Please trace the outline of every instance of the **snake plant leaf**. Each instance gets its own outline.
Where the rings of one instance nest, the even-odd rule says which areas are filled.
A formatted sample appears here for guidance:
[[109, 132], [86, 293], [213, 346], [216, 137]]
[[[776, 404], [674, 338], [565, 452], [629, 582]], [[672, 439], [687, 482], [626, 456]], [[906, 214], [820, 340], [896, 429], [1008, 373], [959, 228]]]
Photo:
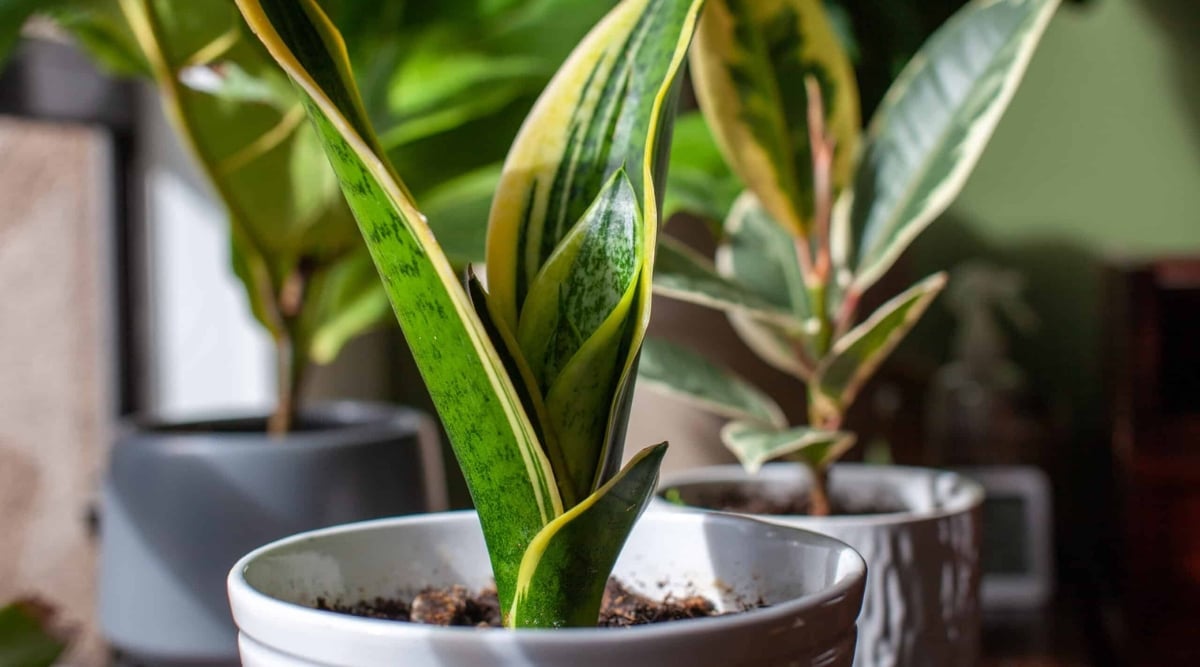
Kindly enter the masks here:
[[838, 459], [854, 445], [855, 435], [847, 432], [822, 430], [804, 426], [783, 430], [775, 429], [752, 423], [737, 421], [728, 424], [721, 430], [721, 438], [726, 447], [735, 455], [746, 470], [752, 474], [758, 471], [765, 462], [787, 456], [800, 458], [814, 469], [822, 469]]
[[[577, 388], [569, 384], [594, 374], [591, 363], [606, 369], [613, 349], [620, 351], [611, 377], [587, 377], [588, 383], [607, 387], [612, 398], [602, 420], [570, 416], [572, 435], [561, 434], [562, 447], [600, 453], [593, 464], [555, 473], [583, 482], [589, 469], [596, 473], [579, 492], [595, 490], [619, 465], [636, 361], [649, 316], [652, 269], [660, 210], [657, 192], [662, 191], [681, 68], [703, 0], [623, 0], [584, 39], [560, 69], [527, 118], [507, 158], [490, 217], [487, 244], [489, 300], [510, 329], [518, 331], [526, 349], [536, 336], [530, 332], [547, 331], [544, 323], [523, 321], [544, 318], [553, 293], [538, 287], [541, 273], [569, 240], [570, 233], [618, 172], [623, 171], [640, 221], [635, 288], [625, 317], [606, 319], [601, 330], [579, 332], [580, 339], [589, 338], [578, 354], [588, 355], [558, 367], [571, 370], [572, 378], [546, 388], [551, 420], [563, 422], [567, 416], [554, 417], [555, 407], [569, 405]], [[530, 359], [540, 382], [546, 387], [545, 365]], [[597, 428], [585, 437], [582, 428]], [[577, 455], [566, 455], [563, 460], [579, 460]]]
[[604, 463], [604, 439], [616, 382], [623, 365], [621, 355], [626, 342], [645, 248], [639, 202], [623, 169], [617, 171], [579, 222], [575, 224], [535, 278], [522, 309], [517, 339], [540, 389], [544, 393], [555, 445], [562, 451], [550, 454], [551, 461], [562, 460], [566, 467], [555, 471], [566, 506], [571, 506], [593, 491]]
[[675, 299], [725, 311], [743, 314], [749, 318], [778, 324], [783, 327], [798, 326], [794, 315], [733, 280], [720, 274], [710, 261], [678, 240], [666, 236], [660, 238], [655, 262], [654, 281], [654, 293]]
[[737, 178], [729, 169], [702, 114], [698, 112], [683, 113], [676, 119], [670, 154], [670, 166], [663, 203], [663, 222], [669, 222], [677, 213], [687, 213], [698, 216], [710, 223], [721, 224], [742, 188]]
[[836, 341], [829, 354], [822, 362], [809, 385], [810, 415], [815, 415], [818, 423], [827, 419], [842, 415], [865, 383], [914, 326], [946, 284], [946, 273], [937, 273], [926, 278], [882, 305], [869, 317]]
[[1058, 0], [973, 0], [936, 31], [907, 65], [887, 93], [869, 127], [864, 153], [855, 180], [851, 224], [859, 244], [853, 286], [860, 293], [879, 279], [920, 232], [949, 205], [960, 192], [1009, 103], [1041, 37], [1058, 4]]
[[490, 216], [487, 255], [489, 291], [499, 310], [514, 329], [533, 279], [615, 171], [624, 167], [641, 207], [648, 245], [645, 276], [648, 291], [654, 236], [661, 209], [656, 193], [663, 190], [678, 84], [678, 76], [703, 0], [623, 0], [590, 33], [561, 68], [524, 123], [509, 154]]
[[827, 131], [836, 139], [831, 179], [836, 192], [849, 182], [856, 153], [860, 123], [859, 98], [853, 70], [820, 0], [711, 0], [700, 22], [691, 56], [692, 73], [698, 100], [729, 163], [749, 189], [756, 193], [773, 219], [794, 235], [807, 236], [814, 208], [813, 162], [808, 123], [808, 96], [804, 82], [810, 76], [819, 84], [824, 102]]
[[643, 449], [615, 476], [579, 504], [546, 526], [532, 542], [521, 564], [517, 597], [507, 617], [513, 627], [536, 628], [572, 626], [594, 627], [598, 620], [603, 592], [607, 579], [634, 524], [647, 505], [657, 484], [659, 469], [667, 448], [666, 443]]
[[51, 667], [66, 648], [68, 644], [47, 626], [48, 616], [54, 612], [41, 603], [27, 600], [19, 600], [0, 608], [0, 665], [7, 667]]
[[512, 604], [521, 556], [538, 531], [563, 511], [549, 464], [515, 388], [470, 301], [405, 188], [386, 161], [363, 110], [340, 36], [313, 0], [237, 0], [245, 20], [302, 93], [308, 113], [353, 210], [419, 368], [440, 415], [479, 512], [501, 603], [506, 607]]
[[660, 338], [648, 337], [644, 343], [639, 368], [639, 385], [670, 396], [682, 398], [710, 412], [727, 418], [764, 424], [780, 429], [787, 427], [787, 420], [780, 406], [765, 393], [735, 373], [715, 365], [693, 350]]

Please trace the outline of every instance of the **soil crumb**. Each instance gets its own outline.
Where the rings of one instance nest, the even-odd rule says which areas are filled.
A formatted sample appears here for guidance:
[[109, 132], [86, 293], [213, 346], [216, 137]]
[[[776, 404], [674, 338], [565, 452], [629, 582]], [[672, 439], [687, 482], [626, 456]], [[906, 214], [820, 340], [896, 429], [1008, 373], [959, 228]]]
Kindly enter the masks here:
[[[409, 601], [381, 597], [348, 604], [317, 598], [317, 609], [363, 617], [444, 626], [501, 628], [501, 615], [495, 588], [486, 588], [474, 594], [461, 585], [442, 588], [426, 588]], [[659, 601], [632, 590], [613, 577], [607, 582], [598, 627], [617, 628], [721, 615], [712, 601], [702, 596], [676, 597], [669, 595]], [[761, 601], [742, 605], [735, 613], [767, 605]]]

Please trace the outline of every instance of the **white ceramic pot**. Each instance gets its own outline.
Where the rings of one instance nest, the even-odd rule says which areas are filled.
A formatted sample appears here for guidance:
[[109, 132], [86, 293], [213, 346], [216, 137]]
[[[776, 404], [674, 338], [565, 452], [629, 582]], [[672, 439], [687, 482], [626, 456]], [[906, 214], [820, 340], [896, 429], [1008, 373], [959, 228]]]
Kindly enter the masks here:
[[[859, 625], [856, 667], [960, 667], [978, 664], [980, 609], [979, 599], [982, 486], [952, 472], [910, 467], [839, 464], [831, 469], [830, 486], [832, 498], [891, 499], [906, 509], [901, 513], [823, 517], [754, 515], [757, 519], [813, 530], [840, 539], [856, 549], [868, 563], [867, 589]], [[807, 490], [811, 479], [807, 469], [797, 464], [770, 464], [753, 477], [736, 465], [706, 467], [664, 475], [661, 489], [677, 489], [685, 503], [733, 489], [773, 497]], [[656, 507], [680, 507], [656, 499]]]
[[728, 608], [734, 598], [766, 601], [772, 606], [739, 614], [618, 629], [507, 630], [439, 627], [361, 618], [313, 609], [316, 597], [352, 602], [377, 596], [410, 595], [427, 586], [461, 584], [477, 589], [490, 583], [491, 571], [476, 515], [470, 511], [366, 522], [306, 533], [265, 546], [242, 559], [229, 574], [229, 591], [245, 667], [294, 667], [315, 665], [437, 667], [480, 665], [507, 667], [673, 667], [786, 667], [850, 665], [865, 577], [863, 559], [845, 544], [813, 533], [729, 516], [649, 511], [637, 524], [614, 571], [627, 585], [652, 595], [701, 593]]

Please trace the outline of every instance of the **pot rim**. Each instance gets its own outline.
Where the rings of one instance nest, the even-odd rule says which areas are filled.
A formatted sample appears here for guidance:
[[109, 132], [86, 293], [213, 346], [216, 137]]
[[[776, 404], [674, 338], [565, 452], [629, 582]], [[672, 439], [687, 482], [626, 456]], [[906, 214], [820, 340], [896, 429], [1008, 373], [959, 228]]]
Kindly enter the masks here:
[[[343, 447], [347, 440], [367, 442], [393, 436], [398, 432], [415, 433], [428, 429], [425, 415], [411, 406], [372, 401], [335, 400], [315, 402], [304, 407], [299, 414], [323, 422], [316, 428], [290, 431], [281, 438], [272, 437], [265, 429], [270, 411], [255, 408], [208, 411], [184, 416], [144, 414], [135, 414], [119, 420], [117, 427], [117, 442], [124, 447], [135, 442], [152, 443], [153, 448], [181, 448], [187, 450], [221, 448], [235, 442], [239, 448], [258, 446], [282, 449]], [[262, 422], [263, 430], [220, 429], [241, 423]]]
[[[838, 463], [831, 466], [831, 478], [839, 471], [853, 475], [871, 478], [901, 474], [912, 482], [934, 483], [940, 480], [954, 486], [956, 492], [947, 505], [933, 509], [907, 509], [903, 511], [871, 514], [817, 516], [805, 515], [780, 515], [728, 512], [687, 505], [670, 505], [676, 509], [685, 511], [743, 516], [766, 522], [786, 521], [809, 526], [850, 527], [892, 525], [938, 520], [973, 511], [982, 506], [986, 494], [983, 486], [976, 481], [956, 471], [925, 467], [884, 464]], [[663, 474], [655, 498], [657, 503], [669, 503], [658, 493], [667, 488], [696, 487], [714, 483], [751, 482], [762, 481], [773, 474], [777, 477], [801, 468], [801, 463], [775, 462], [766, 465], [756, 474], [747, 473], [739, 464], [728, 464], [705, 466]]]
[[[252, 615], [269, 615], [279, 623], [301, 628], [315, 623], [331, 629], [348, 632], [369, 630], [374, 637], [401, 640], [419, 640], [431, 634], [488, 642], [516, 641], [537, 646], [547, 646], [595, 641], [610, 637], [617, 641], [653, 641], [686, 636], [720, 627], [729, 628], [759, 625], [787, 618], [801, 608], [831, 604], [854, 593], [865, 582], [866, 564], [860, 554], [840, 540], [799, 528], [769, 523], [738, 515], [665, 512], [649, 509], [638, 522], [711, 523], [750, 522], [772, 531], [780, 529], [802, 535], [809, 544], [826, 547], [852, 556], [851, 565], [838, 581], [824, 589], [762, 608], [717, 616], [620, 628], [492, 629], [436, 626], [359, 617], [320, 610], [279, 599], [257, 590], [243, 576], [252, 562], [273, 552], [299, 543], [361, 531], [402, 528], [413, 525], [443, 521], [478, 524], [474, 510], [465, 510], [372, 520], [330, 527], [293, 535], [260, 547], [240, 559], [231, 570], [227, 580], [228, 592], [237, 616], [238, 606], [250, 607]], [[239, 630], [254, 638], [254, 630], [244, 628], [239, 620]]]

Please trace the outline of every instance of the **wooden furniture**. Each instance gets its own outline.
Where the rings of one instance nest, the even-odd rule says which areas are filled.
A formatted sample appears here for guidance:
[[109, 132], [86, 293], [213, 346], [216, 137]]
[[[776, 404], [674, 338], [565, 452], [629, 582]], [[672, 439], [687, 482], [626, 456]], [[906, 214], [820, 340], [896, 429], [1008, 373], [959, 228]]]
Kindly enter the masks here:
[[1200, 664], [1200, 651], [1194, 629], [1200, 626], [1200, 258], [1173, 258], [1112, 268], [1109, 281], [1111, 390], [1113, 401], [1113, 444], [1122, 499], [1124, 574], [1122, 584], [1129, 640], [1129, 664]]

